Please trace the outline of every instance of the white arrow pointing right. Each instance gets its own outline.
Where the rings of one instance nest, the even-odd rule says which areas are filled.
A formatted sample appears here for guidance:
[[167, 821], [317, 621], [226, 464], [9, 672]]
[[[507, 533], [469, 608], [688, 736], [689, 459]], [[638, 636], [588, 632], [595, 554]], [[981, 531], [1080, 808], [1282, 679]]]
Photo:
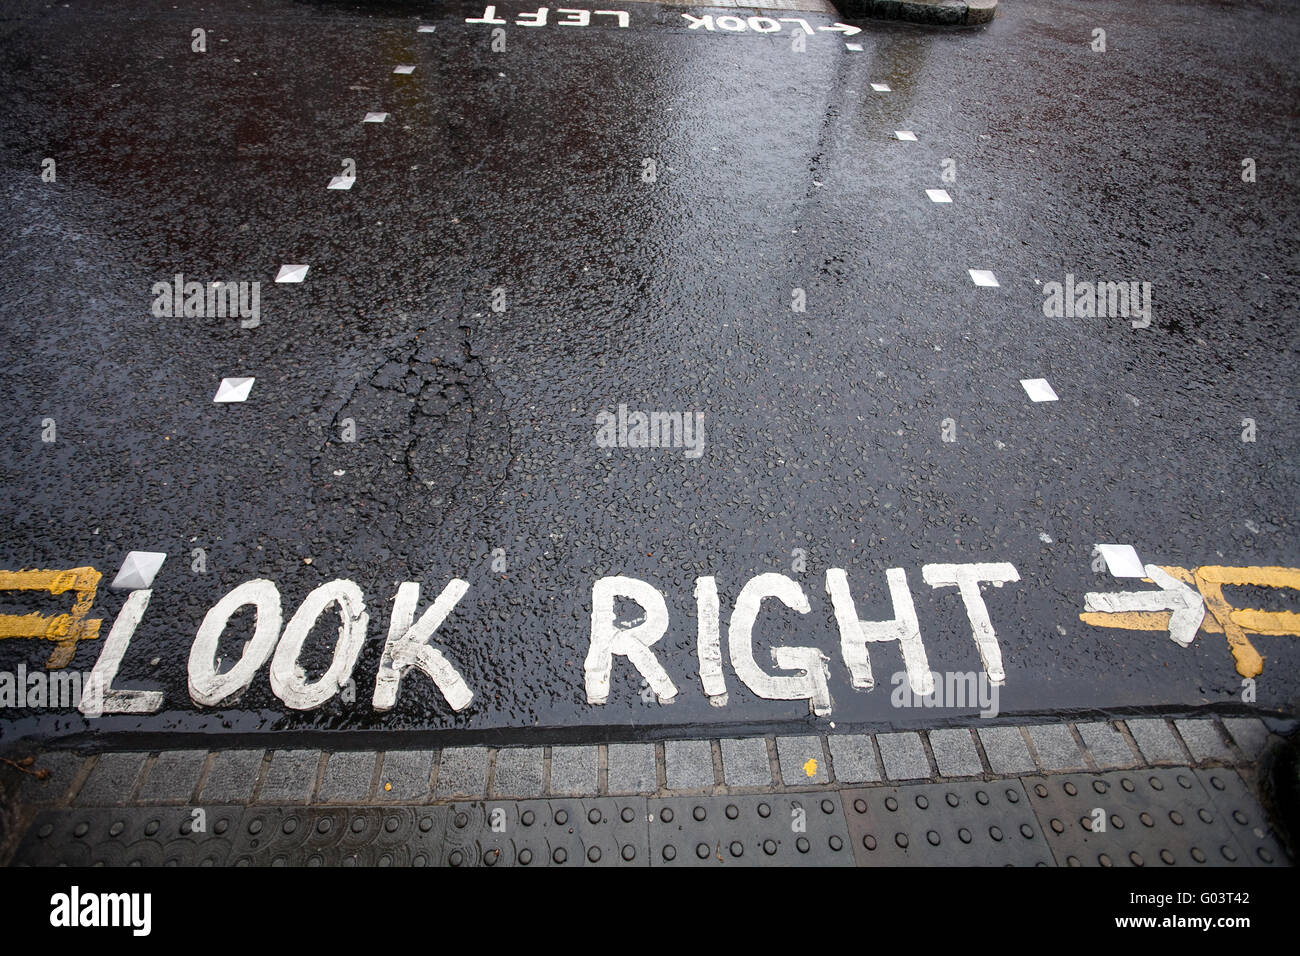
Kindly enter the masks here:
[[829, 31], [840, 32], [846, 36], [852, 36], [861, 32], [861, 28], [856, 27], [838, 22], [830, 26], [819, 26], [818, 29], [824, 31]]
[[1205, 607], [1199, 592], [1176, 579], [1155, 565], [1147, 564], [1144, 568], [1147, 576], [1162, 588], [1157, 591], [1106, 593], [1091, 592], [1085, 595], [1085, 611], [1110, 613], [1171, 610], [1170, 637], [1184, 648], [1191, 644], [1204, 617]]

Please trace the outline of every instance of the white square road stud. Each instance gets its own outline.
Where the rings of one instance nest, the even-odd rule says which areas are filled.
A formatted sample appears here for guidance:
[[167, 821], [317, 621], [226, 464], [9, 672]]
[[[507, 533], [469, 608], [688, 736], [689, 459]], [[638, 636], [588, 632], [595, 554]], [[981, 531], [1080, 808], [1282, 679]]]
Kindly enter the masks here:
[[1119, 578], [1145, 578], [1146, 574], [1144, 567], [1133, 545], [1107, 544], [1097, 544], [1095, 550], [1101, 554], [1112, 576]]
[[999, 283], [994, 273], [988, 270], [967, 269], [973, 282], [976, 286], [987, 287], [998, 287]]
[[1033, 379], [1029, 380], [1021, 380], [1020, 384], [1033, 402], [1043, 402], [1058, 401], [1058, 396], [1046, 379]]
[[213, 403], [234, 403], [247, 401], [255, 380], [253, 377], [223, 378], [213, 399]]
[[127, 554], [119, 571], [112, 583], [110, 588], [134, 590], [150, 588], [158, 571], [167, 557], [166, 553], [154, 552], [131, 551]]
[[945, 189], [927, 189], [926, 192], [930, 200], [935, 203], [951, 203], [952, 199]]
[[275, 279], [275, 283], [299, 283], [304, 280], [309, 268], [308, 264], [286, 264], [281, 266], [279, 271]]

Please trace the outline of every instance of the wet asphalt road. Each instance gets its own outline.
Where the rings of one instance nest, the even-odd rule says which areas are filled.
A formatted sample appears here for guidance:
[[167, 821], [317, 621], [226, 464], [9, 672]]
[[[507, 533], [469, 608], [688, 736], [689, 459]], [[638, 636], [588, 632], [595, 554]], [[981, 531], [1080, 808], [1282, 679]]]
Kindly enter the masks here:
[[[905, 568], [932, 668], [978, 672], [981, 663], [957, 591], [923, 583], [923, 564], [1010, 561], [1021, 580], [984, 593], [1007, 667], [999, 708], [1008, 715], [1238, 704], [1242, 684], [1222, 635], [1204, 632], [1185, 650], [1163, 635], [1081, 623], [1084, 593], [1147, 588], [1092, 571], [1093, 544], [1119, 541], [1158, 565], [1300, 566], [1296, 537], [1297, 15], [1285, 5], [1008, 2], [988, 28], [947, 31], [865, 21], [852, 39], [818, 29], [796, 53], [790, 36], [689, 29], [680, 9], [628, 3], [629, 25], [517, 27], [518, 4], [502, 3], [507, 49], [494, 53], [481, 6], [248, 3], [238, 10], [140, 2], [123, 11], [16, 3], [0, 19], [5, 226], [0, 423], [0, 569], [95, 567], [106, 574], [94, 606], [105, 635], [125, 596], [106, 587], [130, 549], [169, 553], [116, 683], [165, 692], [161, 713], [96, 720], [98, 730], [578, 730], [613, 735], [811, 722], [806, 701], [761, 701], [725, 666], [729, 704], [711, 708], [697, 678], [694, 578], [716, 575], [725, 625], [742, 584], [765, 570], [791, 574], [811, 601], [807, 616], [765, 601], [756, 645], [815, 645], [827, 656], [835, 725], [901, 726], [971, 718], [973, 710], [898, 709], [889, 703], [897, 646], [872, 645], [876, 690], [850, 688], [824, 571], [844, 567], [864, 621], [891, 617], [884, 569]], [[355, 672], [356, 699], [294, 714], [271, 692], [265, 666], [237, 704], [197, 709], [185, 689], [188, 650], [208, 608], [253, 577], [277, 583], [287, 618], [316, 585], [346, 577], [364, 589], [371, 623]], [[626, 659], [616, 662], [608, 704], [589, 706], [582, 685], [594, 580], [618, 573], [650, 581], [665, 594], [671, 626], [653, 649], [681, 692], [671, 705], [657, 704]], [[397, 583], [421, 582], [421, 609], [456, 575], [471, 585], [435, 639], [477, 696], [457, 715], [423, 674], [409, 673], [391, 714], [369, 704]], [[1152, 283], [1152, 326], [1135, 330], [1125, 318], [1045, 318], [1041, 285], [1066, 276]], [[260, 326], [228, 318], [154, 318], [152, 286], [182, 272], [187, 279], [262, 282]], [[704, 415], [704, 451], [598, 447], [596, 415], [621, 405]], [[1300, 687], [1295, 636], [1259, 639], [1258, 708], [1294, 713]], [[3, 735], [83, 731], [79, 715], [16, 711]], [[333, 617], [316, 625], [301, 663], [312, 678], [325, 671], [338, 629]], [[0, 667], [40, 666], [50, 645], [0, 640]], [[1297, 611], [1296, 593], [1263, 588], [1242, 590], [1236, 605]], [[257, 377], [247, 403], [211, 402], [225, 376]], [[237, 657], [252, 628], [247, 611], [225, 633], [222, 656]], [[1030, 403], [1019, 381], [1046, 377], [1061, 400]], [[53, 611], [50, 600], [4, 595], [0, 611]], [[326, 190], [346, 156], [357, 168], [353, 189]], [[303, 284], [272, 282], [283, 263], [311, 265]], [[101, 641], [81, 644], [73, 666], [90, 669]], [[999, 288], [976, 288], [967, 269], [995, 271]], [[57, 182], [41, 181], [42, 158], [57, 160]], [[1241, 181], [1242, 158], [1257, 160], [1257, 182]], [[206, 29], [207, 53], [191, 52], [193, 28]], [[1107, 52], [1089, 49], [1094, 27], [1107, 30]], [[927, 188], [947, 188], [952, 204], [930, 203]]]

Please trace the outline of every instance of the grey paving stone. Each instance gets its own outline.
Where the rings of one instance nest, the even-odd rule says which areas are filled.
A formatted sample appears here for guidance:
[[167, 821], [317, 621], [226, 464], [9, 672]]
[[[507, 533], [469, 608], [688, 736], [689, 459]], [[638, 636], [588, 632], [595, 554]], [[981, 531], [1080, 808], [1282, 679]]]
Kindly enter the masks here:
[[765, 738], [745, 738], [743, 739], [722, 739], [721, 746], [724, 780], [728, 787], [772, 786], [772, 774]]
[[1108, 722], [1089, 722], [1075, 725], [1099, 770], [1123, 769], [1139, 765], [1140, 761], [1128, 742], [1120, 732]]
[[836, 780], [843, 783], [879, 782], [882, 778], [871, 737], [867, 735], [846, 734], [828, 736], [828, 742]]
[[1174, 722], [1179, 734], [1194, 758], [1198, 763], [1211, 760], [1227, 763], [1232, 762], [1232, 753], [1212, 719], [1181, 719]]
[[[17, 799], [24, 804], [51, 804], [63, 802], [67, 797], [69, 789], [87, 759], [82, 755], [69, 751], [53, 751], [38, 754], [30, 770], [46, 769], [50, 772], [44, 780], [6, 766], [2, 769], [11, 786], [17, 784]], [[14, 755], [10, 759], [19, 759], [19, 755]]]
[[930, 779], [931, 772], [920, 735], [915, 732], [877, 734], [876, 741], [879, 747], [886, 777], [892, 780]]
[[367, 800], [370, 796], [375, 767], [378, 761], [378, 753], [371, 751], [345, 751], [329, 754], [318, 795], [318, 800], [333, 802], [358, 802]]
[[263, 763], [264, 750], [236, 750], [216, 752], [199, 800], [209, 803], [250, 803]]
[[1048, 725], [1031, 725], [1026, 728], [1037, 753], [1041, 767], [1045, 770], [1081, 770], [1088, 769], [1084, 757], [1075, 740], [1068, 724], [1050, 724]]
[[979, 729], [978, 734], [993, 772], [999, 774], [1012, 774], [1033, 771], [1037, 769], [1027, 746], [1018, 727], [989, 727]]
[[430, 797], [430, 778], [436, 753], [428, 750], [385, 751], [376, 793], [379, 800], [399, 802], [424, 802]]
[[943, 729], [929, 731], [928, 736], [940, 775], [947, 777], [959, 777], [978, 776], [983, 773], [983, 767], [971, 731], [967, 729]]
[[610, 794], [645, 793], [656, 792], [658, 788], [655, 749], [654, 744], [609, 744], [607, 754], [607, 787]]
[[598, 787], [598, 776], [599, 748], [595, 746], [552, 746], [551, 759], [550, 793], [560, 795], [596, 795]]
[[825, 783], [829, 780], [820, 736], [799, 736], [797, 737], [778, 737], [776, 743], [782, 779], [786, 785], [805, 785]]
[[130, 801], [136, 784], [148, 755], [144, 753], [108, 753], [99, 756], [89, 776], [74, 800], [77, 806], [110, 806], [124, 804]]
[[1259, 718], [1225, 718], [1223, 722], [1229, 733], [1247, 759], [1253, 762], [1260, 757], [1268, 743], [1269, 732], [1265, 724]]
[[696, 741], [667, 741], [664, 746], [665, 753], [666, 785], [669, 790], [700, 789], [715, 786], [715, 778], [711, 744], [708, 740]]
[[496, 796], [523, 797], [537, 797], [543, 794], [544, 749], [540, 747], [503, 748], [497, 752], [492, 791]]
[[483, 747], [451, 748], [442, 751], [435, 793], [439, 796], [484, 796], [486, 790], [488, 763], [488, 749]]
[[316, 750], [273, 751], [270, 765], [258, 795], [258, 801], [264, 803], [307, 803], [314, 793], [321, 752]]
[[206, 749], [162, 752], [148, 771], [139, 795], [140, 801], [153, 802], [169, 802], [182, 804], [191, 802], [208, 754]]
[[1165, 720], [1161, 719], [1138, 719], [1125, 721], [1144, 758], [1150, 764], [1188, 764], [1188, 759]]

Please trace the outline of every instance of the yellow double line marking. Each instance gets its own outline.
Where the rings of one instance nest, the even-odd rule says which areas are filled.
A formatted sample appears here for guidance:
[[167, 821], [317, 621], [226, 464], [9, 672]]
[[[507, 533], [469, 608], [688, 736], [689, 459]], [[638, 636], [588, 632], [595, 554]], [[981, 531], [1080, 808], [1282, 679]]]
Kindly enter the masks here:
[[[1300, 614], [1289, 611], [1270, 611], [1231, 607], [1221, 589], [1226, 585], [1300, 589], [1300, 569], [1266, 566], [1245, 567], [1203, 566], [1192, 570], [1170, 566], [1161, 566], [1162, 570], [1184, 583], [1195, 585], [1211, 613], [1202, 620], [1201, 630], [1213, 634], [1225, 634], [1239, 674], [1244, 677], [1256, 677], [1263, 671], [1263, 658], [1251, 643], [1246, 634], [1269, 636], [1300, 636]], [[1145, 612], [1130, 611], [1117, 613], [1085, 612], [1079, 615], [1081, 621], [1094, 626], [1149, 631], [1168, 631], [1172, 613], [1167, 611]]]
[[0, 571], [0, 591], [44, 591], [56, 596], [72, 591], [76, 599], [70, 612], [53, 616], [31, 613], [22, 615], [0, 614], [0, 638], [38, 638], [56, 643], [45, 665], [46, 669], [58, 669], [66, 666], [72, 661], [78, 641], [98, 638], [102, 619], [88, 619], [102, 574], [91, 566], [64, 570]]

